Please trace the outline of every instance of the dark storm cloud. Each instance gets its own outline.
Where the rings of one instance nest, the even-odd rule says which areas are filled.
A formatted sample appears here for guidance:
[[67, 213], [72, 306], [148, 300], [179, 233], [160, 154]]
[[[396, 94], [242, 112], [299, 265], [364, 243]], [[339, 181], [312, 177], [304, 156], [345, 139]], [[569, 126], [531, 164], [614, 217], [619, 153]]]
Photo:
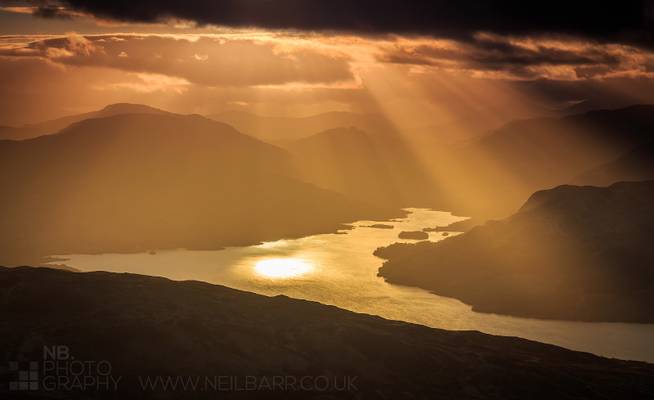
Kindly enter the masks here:
[[479, 34], [469, 41], [448, 41], [440, 40], [424, 41], [418, 44], [399, 40], [391, 45], [381, 46], [376, 58], [382, 62], [435, 67], [450, 70], [465, 70], [481, 73], [500, 73], [503, 77], [529, 79], [567, 74], [570, 80], [572, 75], [578, 78], [589, 78], [628, 73], [635, 75], [649, 74], [645, 66], [654, 60], [654, 54], [650, 51], [632, 46], [617, 44], [601, 44], [576, 40], [534, 40], [527, 38], [519, 39], [491, 34]]
[[468, 65], [477, 69], [500, 70], [510, 67], [519, 66], [546, 65], [579, 65], [597, 63], [616, 65], [621, 61], [618, 57], [604, 52], [591, 50], [580, 52], [551, 47], [539, 46], [532, 48], [527, 48], [508, 43], [491, 43], [493, 44], [475, 42], [475, 44], [466, 46], [462, 45], [455, 49], [428, 45], [422, 45], [408, 50], [400, 48], [379, 55], [378, 59], [382, 61], [402, 64], [431, 65], [441, 65], [443, 61], [465, 61]]
[[59, 18], [68, 19], [72, 17], [64, 8], [54, 5], [45, 3], [36, 7], [33, 12], [33, 15], [43, 18]]
[[275, 29], [328, 30], [376, 33], [420, 34], [459, 39], [472, 38], [471, 33], [483, 31], [506, 35], [564, 34], [606, 42], [628, 43], [653, 46], [654, 41], [653, 24], [654, 16], [654, 0], [640, 0], [606, 3], [585, 0], [573, 1], [504, 1], [484, 2], [478, 1], [396, 0], [145, 0], [136, 2], [132, 0], [64, 0], [60, 2], [75, 10], [89, 13], [98, 17], [124, 21], [153, 22], [174, 18], [189, 20], [202, 24], [212, 24], [236, 27], [250, 26]]
[[620, 58], [605, 51], [591, 48], [581, 51], [537, 44], [531, 48], [517, 45], [508, 41], [498, 40], [478, 40], [474, 42], [474, 50], [468, 60], [480, 67], [485, 65], [490, 68], [502, 69], [508, 66], [551, 65], [566, 64], [564, 65], [601, 64], [618, 65]]

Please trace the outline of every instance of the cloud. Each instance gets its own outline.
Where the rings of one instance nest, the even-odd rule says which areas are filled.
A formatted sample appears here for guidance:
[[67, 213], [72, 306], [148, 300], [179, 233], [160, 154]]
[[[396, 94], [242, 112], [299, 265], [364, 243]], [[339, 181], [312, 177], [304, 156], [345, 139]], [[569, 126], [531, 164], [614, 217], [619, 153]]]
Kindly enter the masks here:
[[356, 106], [364, 95], [353, 79], [349, 56], [314, 43], [301, 43], [257, 35], [179, 35], [113, 34], [91, 35], [68, 34], [64, 35], [22, 35], [0, 36], [0, 125], [18, 125], [101, 108], [113, 102], [141, 103], [181, 112], [209, 114], [246, 105], [248, 109], [271, 114], [296, 113], [304, 115], [329, 110], [341, 110]]
[[119, 102], [140, 103], [184, 113], [214, 114], [227, 110], [239, 109], [263, 115], [309, 115], [327, 111], [346, 110], [366, 113], [387, 110], [415, 110], [418, 116], [412, 119], [413, 123], [436, 126], [444, 121], [500, 122], [567, 105], [583, 100], [589, 100], [598, 107], [614, 107], [637, 103], [654, 103], [654, 79], [630, 78], [581, 79], [564, 81], [543, 79], [529, 80], [499, 80], [474, 77], [455, 71], [429, 70], [420, 74], [405, 74], [411, 65], [374, 63], [371, 71], [362, 71], [362, 84], [358, 87], [281, 85], [277, 86], [233, 86], [223, 87], [194, 84], [184, 79], [155, 73], [133, 72], [112, 68], [63, 64], [47, 58], [31, 56], [10, 57], [0, 56], [0, 125], [15, 125], [99, 109], [108, 104]]
[[622, 2], [618, 5], [606, 6], [591, 0], [566, 1], [562, 0], [536, 1], [513, 0], [490, 2], [479, 1], [409, 0], [400, 2], [393, 0], [178, 0], [146, 0], [135, 2], [131, 0], [62, 0], [51, 3], [64, 5], [70, 10], [87, 13], [102, 18], [135, 22], [158, 22], [170, 19], [189, 20], [201, 25], [208, 24], [235, 27], [257, 27], [269, 29], [327, 30], [346, 31], [374, 34], [382, 33], [413, 34], [468, 40], [477, 32], [491, 32], [496, 34], [526, 36], [544, 34], [572, 35], [603, 42], [636, 44], [651, 47], [654, 42], [654, 33], [651, 28], [654, 17], [654, 0], [636, 0]]
[[654, 53], [634, 46], [602, 44], [569, 39], [527, 38], [519, 38], [485, 34], [477, 34], [473, 40], [466, 42], [458, 42], [450, 40], [424, 40], [420, 41], [400, 40], [381, 47], [376, 57], [381, 62], [428, 67], [452, 71], [467, 71], [479, 77], [483, 76], [506, 79], [584, 79], [629, 74], [633, 76], [649, 76], [646, 65], [654, 59]]
[[46, 19], [64, 19], [69, 20], [78, 17], [83, 17], [84, 15], [69, 8], [62, 6], [60, 2], [47, 0], [18, 0], [6, 1], [0, 1], [0, 10], [6, 12], [18, 14], [30, 14], [34, 16]]
[[72, 18], [74, 14], [71, 13], [63, 7], [58, 6], [45, 3], [39, 5], [32, 10], [32, 15], [43, 18], [57, 18], [68, 19]]
[[100, 100], [93, 92], [91, 86], [100, 81], [106, 84], [110, 82], [118, 82], [125, 80], [124, 73], [114, 74], [108, 71], [102, 74], [90, 69], [71, 69], [42, 58], [28, 57], [0, 57], [0, 124], [17, 125], [22, 123], [33, 122], [75, 113], [87, 105], [84, 104], [99, 105], [116, 98], [111, 96], [105, 96]]
[[307, 115], [326, 111], [354, 109], [366, 101], [365, 91], [360, 89], [319, 87], [296, 89], [284, 87], [212, 87], [194, 84], [182, 79], [152, 73], [128, 72], [111, 68], [95, 67], [79, 67], [57, 63], [41, 57], [0, 57], [0, 125], [17, 125], [36, 122], [68, 115], [100, 109], [108, 104], [122, 102], [146, 104], [177, 112], [211, 114], [237, 108], [269, 115], [281, 115], [288, 114]]
[[64, 65], [111, 68], [131, 72], [165, 75], [186, 80], [195, 84], [210, 86], [237, 86], [280, 85], [292, 83], [325, 84], [334, 84], [353, 80], [348, 57], [344, 53], [323, 51], [302, 46], [250, 39], [229, 39], [207, 36], [172, 36], [128, 34], [110, 35], [87, 35], [70, 34], [62, 37], [40, 38], [28, 43], [8, 44], [0, 48], [0, 55], [13, 56], [39, 56]]

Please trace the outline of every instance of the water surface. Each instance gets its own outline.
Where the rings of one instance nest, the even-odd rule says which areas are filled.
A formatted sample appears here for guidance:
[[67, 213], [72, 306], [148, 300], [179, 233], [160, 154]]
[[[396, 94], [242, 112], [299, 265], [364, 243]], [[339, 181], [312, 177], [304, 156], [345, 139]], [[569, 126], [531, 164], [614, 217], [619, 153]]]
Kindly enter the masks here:
[[[592, 323], [528, 319], [472, 312], [471, 307], [457, 300], [438, 296], [421, 289], [388, 284], [376, 274], [383, 261], [371, 254], [376, 248], [398, 242], [413, 242], [397, 238], [400, 231], [447, 225], [461, 219], [448, 213], [421, 209], [410, 209], [409, 217], [396, 221], [360, 221], [353, 224], [354, 229], [335, 234], [316, 235], [298, 239], [269, 242], [260, 245], [212, 251], [173, 250], [139, 254], [70, 255], [60, 257], [67, 259], [66, 264], [84, 271], [128, 272], [165, 277], [176, 280], [200, 280], [267, 295], [283, 294], [291, 297], [312, 300], [359, 312], [441, 328], [456, 330], [478, 330], [486, 333], [521, 337], [612, 357], [654, 362], [654, 324]], [[381, 222], [393, 225], [392, 229], [369, 228], [365, 226]], [[432, 232], [429, 240], [436, 241], [445, 239], [441, 232]]]

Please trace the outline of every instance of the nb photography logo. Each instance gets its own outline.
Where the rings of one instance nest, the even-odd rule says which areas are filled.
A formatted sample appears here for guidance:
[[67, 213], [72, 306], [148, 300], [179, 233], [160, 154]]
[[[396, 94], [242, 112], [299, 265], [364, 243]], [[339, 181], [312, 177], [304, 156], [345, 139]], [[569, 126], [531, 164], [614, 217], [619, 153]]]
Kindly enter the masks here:
[[59, 392], [82, 391], [117, 391], [123, 377], [112, 375], [112, 364], [106, 360], [78, 360], [72, 355], [68, 346], [61, 345], [43, 346], [42, 360], [20, 361], [9, 361], [9, 371], [14, 374], [14, 380], [9, 382], [9, 391], [40, 391]]

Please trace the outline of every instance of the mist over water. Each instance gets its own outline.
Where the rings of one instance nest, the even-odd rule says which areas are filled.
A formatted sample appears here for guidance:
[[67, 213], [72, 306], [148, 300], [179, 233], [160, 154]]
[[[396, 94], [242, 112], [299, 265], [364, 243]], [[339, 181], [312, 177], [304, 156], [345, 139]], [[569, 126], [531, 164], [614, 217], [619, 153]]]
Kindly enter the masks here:
[[[438, 296], [421, 289], [388, 284], [376, 274], [383, 261], [372, 254], [376, 248], [399, 242], [413, 242], [397, 238], [400, 232], [446, 225], [461, 219], [449, 213], [422, 209], [409, 209], [410, 213], [406, 219], [382, 223], [393, 225], [393, 229], [379, 229], [366, 226], [383, 221], [359, 221], [353, 224], [353, 229], [333, 234], [314, 235], [297, 239], [269, 242], [254, 246], [230, 248], [214, 251], [173, 250], [134, 254], [71, 255], [61, 256], [69, 266], [85, 271], [127, 272], [166, 277], [175, 280], [200, 280], [266, 295], [282, 295], [334, 305], [349, 310], [451, 330], [477, 330], [491, 334], [516, 336], [610, 357], [654, 362], [654, 348], [650, 345], [654, 334], [654, 324], [593, 323], [527, 319], [472, 312], [471, 307], [455, 299]], [[447, 238], [440, 232], [430, 232], [428, 240], [437, 241]]]

